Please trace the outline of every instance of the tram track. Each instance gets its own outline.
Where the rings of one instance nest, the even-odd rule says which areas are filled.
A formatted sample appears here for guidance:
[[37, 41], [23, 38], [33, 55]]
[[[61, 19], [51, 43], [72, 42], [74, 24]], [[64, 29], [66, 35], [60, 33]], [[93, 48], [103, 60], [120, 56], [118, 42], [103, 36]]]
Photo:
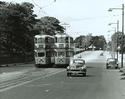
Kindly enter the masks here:
[[39, 71], [32, 72], [25, 74], [22, 76], [16, 79], [11, 80], [2, 82], [0, 84], [0, 92], [2, 92], [10, 89], [15, 87], [29, 83], [33, 81], [38, 80], [42, 78], [47, 78], [45, 77], [51, 76], [60, 72], [65, 71], [63, 70], [54, 70], [54, 71], [47, 73], [49, 72], [46, 73]]

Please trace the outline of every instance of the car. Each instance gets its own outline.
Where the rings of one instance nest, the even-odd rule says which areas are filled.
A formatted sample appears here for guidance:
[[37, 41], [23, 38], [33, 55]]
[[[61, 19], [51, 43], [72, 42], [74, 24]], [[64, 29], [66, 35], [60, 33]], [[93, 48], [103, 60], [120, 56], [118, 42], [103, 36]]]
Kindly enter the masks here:
[[101, 53], [100, 56], [103, 56], [103, 53]]
[[72, 60], [67, 68], [67, 75], [68, 77], [72, 75], [73, 74], [83, 74], [81, 75], [86, 76], [87, 68], [85, 64], [85, 60], [80, 58], [81, 59], [78, 58], [76, 59], [72, 59]]
[[106, 69], [113, 68], [118, 69], [118, 60], [115, 58], [108, 58], [106, 62]]

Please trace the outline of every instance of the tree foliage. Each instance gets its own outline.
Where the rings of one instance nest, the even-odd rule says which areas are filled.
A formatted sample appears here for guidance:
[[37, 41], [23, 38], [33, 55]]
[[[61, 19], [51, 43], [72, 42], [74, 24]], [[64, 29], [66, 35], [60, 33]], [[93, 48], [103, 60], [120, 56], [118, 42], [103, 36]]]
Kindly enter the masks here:
[[78, 37], [74, 40], [74, 42], [77, 48], [82, 48], [87, 49], [91, 44], [92, 35], [90, 34], [89, 34], [86, 36], [83, 35]]
[[60, 21], [57, 19], [53, 17], [48, 17], [50, 16], [43, 17], [40, 19], [36, 19], [36, 15], [33, 13], [33, 9], [34, 5], [32, 3], [26, 2], [21, 3], [23, 4], [15, 3], [9, 3], [0, 1], [0, 55], [11, 55], [9, 56], [16, 55], [25, 55], [29, 53], [31, 53], [33, 54], [34, 43], [33, 39], [34, 35], [42, 33], [41, 34], [55, 35], [57, 33], [64, 33], [64, 29], [63, 26], [60, 25]]
[[106, 46], [106, 41], [104, 37], [105, 36], [93, 36], [90, 34], [86, 36], [80, 36], [76, 38], [74, 42], [75, 42], [77, 48], [82, 48], [87, 49], [91, 46], [95, 46], [97, 50], [98, 49], [104, 49], [105, 44]]
[[4, 39], [5, 40], [1, 40], [1, 49], [4, 49], [4, 52], [7, 54], [20, 53], [25, 54], [32, 51], [33, 49], [33, 45], [32, 47], [33, 41], [33, 36], [32, 29], [33, 31], [33, 26], [36, 22], [36, 18], [35, 20], [36, 15], [34, 14], [33, 13], [33, 4], [26, 2], [25, 2], [21, 4], [15, 3], [17, 4], [10, 3], [6, 3], [2, 2], [4, 3], [0, 3], [0, 33], [2, 36], [0, 39]]
[[96, 47], [96, 49], [104, 49], [105, 43], [106, 45], [106, 41], [104, 37], [105, 36], [93, 36], [91, 42], [92, 45]]
[[[116, 52], [118, 45], [121, 49], [121, 46], [123, 46], [123, 49], [125, 49], [125, 35], [122, 34], [122, 32], [117, 32], [113, 34], [111, 38], [114, 45], [114, 49]], [[122, 44], [123, 44], [124, 45], [122, 45]], [[124, 50], [124, 51], [125, 51], [125, 50]]]
[[35, 34], [42, 34], [55, 35], [57, 33], [64, 33], [64, 29], [62, 25], [61, 27], [59, 20], [53, 17], [45, 16], [47, 17], [43, 17], [40, 19], [38, 21], [34, 27], [36, 28], [34, 29], [38, 32]]

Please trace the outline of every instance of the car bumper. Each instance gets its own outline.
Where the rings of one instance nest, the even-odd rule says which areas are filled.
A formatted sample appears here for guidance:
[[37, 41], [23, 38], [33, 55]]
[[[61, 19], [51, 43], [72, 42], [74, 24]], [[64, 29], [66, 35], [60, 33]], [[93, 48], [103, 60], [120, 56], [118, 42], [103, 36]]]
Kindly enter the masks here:
[[82, 70], [67, 70], [67, 73], [76, 74], [81, 74], [86, 73], [86, 69]]
[[115, 68], [119, 66], [117, 65], [108, 65], [107, 67], [111, 68]]

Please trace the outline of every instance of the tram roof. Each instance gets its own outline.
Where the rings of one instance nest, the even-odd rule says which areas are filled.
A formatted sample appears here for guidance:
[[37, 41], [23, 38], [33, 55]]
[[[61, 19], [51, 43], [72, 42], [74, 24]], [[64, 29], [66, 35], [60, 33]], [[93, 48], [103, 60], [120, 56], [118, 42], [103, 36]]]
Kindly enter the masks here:
[[67, 34], [56, 34], [55, 37], [72, 37]]
[[43, 38], [48, 37], [55, 38], [53, 36], [40, 34], [39, 35], [35, 35], [36, 38], [41, 38], [42, 37]]

